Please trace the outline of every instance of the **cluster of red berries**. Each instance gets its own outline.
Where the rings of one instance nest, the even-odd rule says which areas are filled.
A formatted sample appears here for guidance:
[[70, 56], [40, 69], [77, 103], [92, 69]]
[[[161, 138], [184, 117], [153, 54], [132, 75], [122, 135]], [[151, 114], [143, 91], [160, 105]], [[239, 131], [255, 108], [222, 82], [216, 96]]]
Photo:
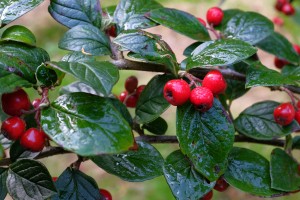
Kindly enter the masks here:
[[136, 105], [141, 93], [144, 90], [145, 86], [146, 85], [142, 85], [138, 86], [138, 80], [135, 76], [131, 76], [127, 78], [125, 82], [125, 91], [122, 92], [119, 97], [120, 101], [124, 103], [127, 107], [133, 108], [137, 106]]
[[277, 9], [280, 12], [284, 13], [286, 15], [290, 16], [295, 14], [295, 9], [291, 4], [289, 0], [277, 0], [275, 4], [276, 11]]
[[[44, 132], [35, 128], [30, 128], [26, 131], [26, 123], [21, 117], [24, 111], [30, 110], [31, 104], [28, 95], [23, 89], [19, 89], [11, 93], [3, 94], [1, 99], [2, 101], [2, 108], [5, 113], [12, 116], [3, 121], [1, 128], [1, 133], [7, 138], [11, 140], [20, 140], [20, 144], [25, 148], [31, 151], [36, 152], [40, 151], [44, 148], [45, 144], [46, 136]], [[35, 107], [38, 103], [38, 101], [34, 101], [33, 104]]]
[[[223, 177], [220, 177], [216, 182], [215, 187], [214, 185], [214, 189], [220, 192], [224, 192], [229, 186], [229, 184], [225, 181]], [[210, 191], [201, 198], [200, 200], [211, 200], [213, 196], [213, 190]]]
[[[275, 57], [274, 61], [274, 65], [279, 69], [283, 68], [285, 65], [289, 64], [289, 62], [285, 60], [281, 59], [277, 57]], [[300, 54], [300, 46], [296, 44], [294, 44], [293, 47], [295, 51], [299, 56]]]
[[296, 106], [294, 106], [289, 102], [280, 104], [280, 105], [275, 108], [273, 113], [275, 122], [281, 125], [286, 126], [284, 125], [289, 125], [295, 119], [300, 125], [300, 102], [299, 100]]
[[198, 86], [190, 90], [190, 86], [185, 80], [181, 79], [176, 79], [168, 81], [164, 87], [164, 97], [171, 105], [178, 106], [182, 105], [189, 99], [191, 103], [195, 106], [198, 111], [204, 112], [210, 109], [213, 105], [214, 96], [224, 92], [226, 89], [227, 85], [226, 81], [220, 71], [216, 70], [212, 70], [207, 73], [202, 82], [202, 86]]

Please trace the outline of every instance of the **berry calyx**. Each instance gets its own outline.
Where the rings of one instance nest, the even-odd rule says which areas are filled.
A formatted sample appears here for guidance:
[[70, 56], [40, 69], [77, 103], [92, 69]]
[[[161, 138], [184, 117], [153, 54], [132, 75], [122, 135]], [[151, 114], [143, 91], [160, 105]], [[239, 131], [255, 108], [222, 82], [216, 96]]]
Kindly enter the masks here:
[[281, 10], [284, 14], [290, 16], [295, 14], [295, 10], [293, 6], [289, 3], [285, 3], [287, 4], [284, 4]]
[[174, 79], [167, 82], [164, 87], [163, 94], [165, 99], [171, 104], [175, 106], [179, 106], [183, 104], [189, 99], [190, 95], [190, 89], [189, 84], [185, 81], [181, 79]]
[[41, 102], [41, 99], [38, 98], [36, 99], [32, 102], [33, 107], [36, 109], [38, 108]]
[[131, 76], [127, 78], [125, 82], [125, 88], [127, 92], [128, 90], [128, 93], [133, 93], [137, 88], [138, 84], [138, 80], [135, 76]]
[[197, 18], [200, 23], [205, 27], [206, 27], [206, 22], [201, 18]]
[[279, 57], [275, 57], [274, 61], [274, 65], [279, 69], [283, 68], [283, 67], [288, 64], [290, 63], [286, 61], [278, 58]]
[[209, 9], [206, 14], [206, 18], [208, 23], [214, 25], [214, 26], [219, 25], [222, 21], [224, 14], [222, 10], [218, 7], [213, 7]]
[[211, 92], [215, 95], [217, 95], [226, 91], [227, 85], [226, 81], [223, 76], [221, 72], [217, 70], [211, 70], [211, 71], [207, 73], [203, 80], [202, 85], [202, 86], [207, 88], [211, 90]]
[[23, 114], [22, 111], [23, 110], [27, 111], [30, 110], [31, 104], [28, 96], [26, 92], [22, 89], [19, 89], [11, 93], [6, 93], [2, 95], [2, 108], [5, 113], [11, 116], [20, 116]]
[[124, 100], [125, 105], [130, 108], [135, 108], [138, 100], [138, 97], [135, 95], [132, 95], [128, 96], [126, 100]]
[[211, 189], [211, 191], [204, 195], [201, 199], [202, 200], [211, 200], [213, 196], [213, 192]]
[[144, 89], [146, 85], [141, 85], [137, 87], [136, 92], [136, 96], [139, 98], [140, 95]]
[[213, 102], [214, 98], [213, 94], [210, 89], [209, 89], [205, 87], [196, 87], [191, 91], [190, 98], [191, 103], [196, 107], [196, 109], [200, 111], [201, 112], [205, 112], [210, 109], [213, 105]]
[[123, 101], [124, 103], [124, 101], [126, 98], [128, 94], [128, 92], [126, 91], [124, 91], [120, 94], [119, 99], [122, 103]]
[[294, 44], [293, 47], [297, 54], [300, 55], [300, 46], [296, 44]]
[[1, 131], [5, 137], [11, 140], [18, 140], [22, 135], [25, 131], [26, 125], [25, 121], [18, 117], [14, 116], [7, 119], [2, 123]]
[[103, 196], [104, 200], [112, 200], [112, 196], [110, 192], [104, 189], [99, 189], [100, 194]]
[[283, 6], [289, 2], [288, 0], [277, 0], [275, 6], [276, 10], [281, 11], [282, 11]]
[[281, 104], [275, 108], [273, 113], [275, 122], [279, 124], [284, 126], [289, 124], [294, 120], [295, 116], [295, 110], [292, 104], [290, 103], [283, 103]]
[[21, 136], [20, 143], [23, 147], [28, 149], [33, 152], [38, 152], [42, 150], [44, 148], [45, 144], [45, 134], [41, 131], [35, 128], [30, 128]]
[[215, 184], [214, 189], [220, 192], [222, 192], [226, 190], [229, 186], [229, 184], [225, 181], [223, 177], [219, 178], [216, 182], [216, 186]]

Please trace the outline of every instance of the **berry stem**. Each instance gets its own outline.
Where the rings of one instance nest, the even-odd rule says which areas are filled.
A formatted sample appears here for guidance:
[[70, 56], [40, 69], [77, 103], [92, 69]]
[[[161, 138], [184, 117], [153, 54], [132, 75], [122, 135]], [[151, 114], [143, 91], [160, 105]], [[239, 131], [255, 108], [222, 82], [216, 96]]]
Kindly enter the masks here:
[[211, 32], [215, 35], [216, 39], [220, 39], [221, 38], [221, 34], [216, 31], [210, 23], [208, 28], [207, 26], [207, 30], [211, 31]]
[[287, 135], [285, 138], [285, 141], [284, 148], [287, 154], [290, 154], [288, 155], [292, 156], [292, 146], [293, 142], [292, 137], [291, 135]]
[[72, 163], [70, 167], [75, 168], [73, 169], [79, 170], [80, 168], [80, 166], [84, 159], [82, 158], [84, 157], [79, 156], [78, 157], [77, 161], [76, 161], [73, 163]]
[[294, 107], [295, 108], [297, 109], [296, 103], [295, 96], [290, 90], [284, 87], [280, 87], [281, 90], [286, 92], [289, 96], [291, 100], [292, 104]]

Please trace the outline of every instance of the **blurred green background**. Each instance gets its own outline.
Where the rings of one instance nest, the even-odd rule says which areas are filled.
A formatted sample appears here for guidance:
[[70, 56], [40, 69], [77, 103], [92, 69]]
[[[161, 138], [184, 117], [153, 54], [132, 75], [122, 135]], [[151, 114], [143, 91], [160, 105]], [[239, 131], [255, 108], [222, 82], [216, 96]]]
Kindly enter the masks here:
[[[215, 6], [222, 2], [222, 9], [234, 8], [238, 8], [243, 10], [259, 12], [271, 19], [276, 16], [280, 16], [284, 19], [285, 23], [283, 27], [275, 27], [277, 31], [282, 33], [287, 36], [292, 43], [300, 44], [300, 39], [299, 35], [300, 29], [300, 10], [299, 1], [294, 1], [298, 6], [297, 16], [291, 17], [286, 17], [275, 11], [274, 6], [275, 0], [229, 0], [225, 1], [203, 0], [175, 0], [171, 1], [165, 0], [157, 0], [167, 7], [177, 8], [193, 14], [198, 17], [205, 19], [206, 10], [211, 6]], [[141, 183], [128, 183], [112, 175], [108, 174], [89, 161], [85, 161], [81, 166], [81, 170], [94, 178], [98, 183], [99, 187], [109, 190], [113, 194], [113, 199], [118, 200], [170, 200], [174, 199], [168, 186], [163, 177]], [[66, 51], [59, 49], [57, 45], [60, 38], [67, 29], [52, 19], [47, 10], [49, 4], [49, 0], [47, 0], [36, 9], [17, 20], [13, 24], [20, 24], [26, 26], [33, 31], [37, 38], [39, 46], [45, 49], [50, 55], [52, 60], [60, 60]], [[232, 107], [233, 115], [236, 116], [247, 107], [255, 102], [268, 99], [272, 99], [278, 101], [285, 101], [289, 99], [285, 94], [278, 92], [272, 92], [268, 89], [264, 88], [253, 88], [244, 96], [234, 101]], [[149, 31], [160, 34], [163, 38], [174, 50], [179, 62], [184, 58], [181, 52], [194, 41], [163, 27], [150, 28]], [[76, 155], [61, 155], [44, 159], [42, 161], [48, 168], [53, 177], [60, 175], [64, 169], [76, 160]], [[113, 93], [117, 95], [121, 93], [124, 89], [124, 82], [127, 77], [131, 75], [137, 75], [140, 84], [145, 84], [153, 77], [154, 73], [129, 71], [121, 71], [120, 80], [114, 88]], [[220, 193], [214, 191], [214, 195], [213, 199], [228, 200], [248, 200], [262, 199], [242, 192], [234, 188], [229, 188], [226, 192]], [[239, 143], [235, 146], [241, 146], [255, 150], [264, 156], [268, 159], [271, 151], [273, 147], [262, 145]], [[175, 108], [172, 107], [162, 115], [169, 123], [168, 135], [175, 135]], [[156, 146], [165, 158], [172, 151], [178, 149], [178, 145], [157, 144]], [[274, 68], [273, 63], [274, 56], [265, 53], [260, 51], [259, 56], [267, 67]], [[300, 194], [292, 194], [288, 196], [276, 198], [282, 200], [295, 200], [300, 199]], [[114, 5], [119, 1], [113, 0], [101, 0], [102, 6]], [[51, 99], [55, 99], [58, 95], [58, 89], [51, 92]], [[75, 79], [67, 76], [62, 84], [67, 84]], [[33, 100], [37, 96], [36, 91], [32, 90], [28, 90]], [[296, 159], [300, 162], [300, 154], [296, 151], [294, 154]]]

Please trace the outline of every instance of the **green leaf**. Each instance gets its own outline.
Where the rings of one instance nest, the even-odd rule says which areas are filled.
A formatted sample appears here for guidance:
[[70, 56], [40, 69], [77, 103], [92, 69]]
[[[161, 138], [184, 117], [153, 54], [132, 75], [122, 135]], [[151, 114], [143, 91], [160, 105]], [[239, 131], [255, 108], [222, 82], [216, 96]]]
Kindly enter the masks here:
[[0, 27], [2, 27], [13, 21], [33, 9], [41, 3], [44, 1], [42, 0], [1, 0], [0, 7]]
[[245, 135], [252, 138], [262, 140], [270, 140], [281, 137], [291, 134], [295, 130], [300, 128], [296, 121], [293, 121], [290, 125], [284, 126], [279, 125], [275, 122], [273, 114], [274, 110], [280, 103], [272, 101], [265, 101], [259, 102], [254, 104], [246, 109], [236, 118], [234, 122], [236, 130]]
[[119, 154], [108, 155], [103, 155], [91, 157], [92, 161], [107, 172], [111, 174], [115, 175], [122, 179], [126, 181], [135, 182], [140, 182], [152, 179], [163, 174], [163, 164], [164, 160], [160, 153], [151, 145], [144, 142], [137, 142], [138, 146], [138, 151], [129, 151]]
[[85, 61], [83, 62], [48, 62], [47, 64], [56, 69], [58, 69], [64, 72], [72, 75], [78, 79], [82, 82], [90, 86], [98, 92], [104, 95], [104, 96], [108, 96], [111, 92], [112, 88], [119, 79], [119, 72], [116, 66], [109, 62], [103, 61]]
[[118, 99], [113, 98], [109, 98], [110, 101], [123, 117], [128, 123], [131, 127], [133, 123], [133, 121], [132, 117], [127, 108], [126, 105], [125, 105]]
[[294, 137], [293, 138], [293, 143], [292, 148], [295, 149], [300, 149], [300, 136], [296, 136]]
[[215, 99], [213, 107], [206, 112], [202, 113], [195, 109], [193, 105], [189, 103], [177, 107], [177, 118], [176, 125], [177, 135], [182, 152], [189, 157], [194, 165], [195, 169], [205, 176], [208, 180], [213, 181], [217, 180], [225, 171], [227, 167], [227, 157], [234, 143], [234, 135], [235, 131], [233, 126], [226, 116], [227, 115], [220, 104], [219, 100]]
[[246, 88], [261, 86], [276, 86], [291, 85], [300, 86], [300, 74], [296, 74], [284, 75], [274, 70], [268, 68], [258, 62], [256, 62], [249, 66], [246, 75]]
[[153, 121], [152, 121], [148, 123], [143, 124], [142, 129], [145, 129], [152, 133], [156, 135], [164, 135], [166, 132], [168, 128], [168, 124], [167, 123], [163, 118], [159, 117], [158, 118]]
[[300, 189], [300, 178], [298, 170], [298, 163], [284, 151], [278, 148], [277, 148], [272, 151], [271, 156], [270, 166], [271, 184], [271, 188], [279, 190], [289, 192], [295, 191]]
[[166, 159], [164, 166], [164, 174], [167, 182], [172, 191], [175, 198], [179, 200], [194, 199], [199, 199], [214, 188], [215, 182], [209, 182], [194, 168], [189, 159], [182, 154], [179, 149], [170, 154]]
[[109, 99], [86, 93], [73, 93], [61, 96], [53, 102], [49, 108], [42, 111], [41, 120], [42, 127], [46, 134], [55, 142], [64, 148], [83, 156], [91, 156], [106, 153], [118, 153], [129, 149], [133, 144], [133, 137], [131, 129], [129, 125], [119, 112], [115, 108], [112, 104]]
[[7, 188], [6, 183], [7, 177], [8, 173], [7, 175], [8, 169], [6, 168], [0, 168], [0, 200], [5, 200], [5, 198], [7, 195]]
[[[0, 142], [2, 146], [5, 150], [8, 149], [9, 149], [13, 142], [5, 137], [4, 136], [3, 134], [0, 134]], [[1, 118], [2, 121], [6, 119], [7, 117], [6, 115], [2, 120]]]
[[20, 159], [27, 158], [35, 158], [36, 156], [40, 154], [40, 152], [32, 152], [20, 145], [20, 141], [18, 140], [11, 145], [9, 152], [10, 158], [12, 162], [14, 162]]
[[48, 10], [51, 15], [55, 20], [64, 25], [70, 28], [74, 27], [78, 25], [86, 25], [90, 24], [95, 26], [99, 28], [101, 27], [101, 22], [102, 18], [101, 11], [101, 6], [99, 0], [86, 0], [82, 1], [74, 0], [51, 0]]
[[183, 53], [183, 55], [188, 57], [189, 56], [190, 56], [195, 49], [203, 43], [201, 42], [195, 42], [193, 43], [187, 47], [186, 48]]
[[13, 41], [27, 44], [31, 46], [36, 46], [36, 39], [34, 35], [30, 30], [23, 26], [18, 25], [14, 25], [6, 29], [3, 33], [1, 37], [1, 41]]
[[157, 25], [156, 23], [148, 19], [144, 16], [144, 14], [154, 9], [160, 8], [162, 7], [160, 4], [153, 0], [120, 0], [119, 4], [118, 4], [114, 14], [114, 20], [123, 30], [136, 29], [143, 29], [152, 27]]
[[282, 75], [287, 76], [295, 75], [299, 77], [300, 77], [300, 68], [299, 66], [297, 67], [293, 65], [285, 65], [282, 69], [281, 71]]
[[241, 12], [243, 13], [238, 13], [230, 18], [224, 28], [224, 35], [227, 37], [238, 39], [242, 40], [248, 43], [253, 45], [259, 42], [268, 36], [273, 33], [274, 27], [273, 23], [267, 18], [264, 16], [258, 13], [252, 12]]
[[61, 88], [60, 91], [61, 96], [63, 94], [68, 94], [78, 92], [82, 92], [96, 95], [100, 96], [102, 94], [98, 92], [90, 86], [82, 82], [78, 81], [74, 82]]
[[54, 70], [47, 67], [43, 64], [37, 68], [36, 74], [36, 78], [39, 82], [40, 85], [48, 87], [53, 86], [57, 83], [58, 79], [58, 77], [55, 71]]
[[247, 43], [240, 40], [234, 39], [221, 39], [219, 40], [206, 42], [202, 44], [193, 51], [191, 56], [187, 60], [187, 69], [191, 69], [191, 68], [203, 66], [203, 67], [208, 66], [226, 66], [231, 64], [236, 63], [249, 57], [256, 53], [257, 49]]
[[205, 41], [210, 40], [210, 37], [206, 28], [201, 24], [197, 18], [190, 14], [186, 12], [184, 12], [180, 10], [168, 8], [159, 8], [161, 9], [156, 9], [146, 14], [146, 18], [147, 17], [154, 21], [175, 31], [191, 38], [200, 41]]
[[32, 160], [26, 159], [22, 159], [10, 165], [8, 172], [7, 182], [6, 183], [9, 194], [11, 195], [13, 199], [21, 199], [25, 200], [40, 199], [45, 199], [51, 196], [56, 193], [56, 190], [51, 177], [46, 167], [39, 162]]
[[75, 27], [74, 27], [65, 33], [59, 43], [59, 48], [74, 51], [84, 52], [91, 55], [98, 55], [96, 56], [105, 55], [111, 55], [109, 40], [107, 36], [96, 27], [91, 25], [79, 25]]
[[299, 57], [296, 52], [295, 52], [291, 43], [282, 35], [276, 32], [274, 32], [271, 34], [263, 40], [258, 43], [257, 46], [258, 47], [263, 50], [267, 52], [272, 54], [281, 59], [283, 59], [292, 63], [297, 64], [299, 63]]
[[135, 112], [136, 116], [135, 118], [138, 123], [142, 124], [150, 122], [154, 120], [160, 116], [170, 105], [165, 99], [163, 96], [163, 89], [165, 84], [170, 80], [174, 78], [174, 77], [170, 75], [165, 74], [163, 75], [157, 75], [151, 79], [151, 80], [146, 86], [140, 96], [137, 103]]
[[272, 189], [271, 186], [270, 169], [269, 162], [263, 157], [257, 153], [251, 150], [243, 148], [235, 147], [231, 150], [228, 159], [228, 168], [224, 175], [225, 180], [231, 185], [243, 191], [251, 194], [260, 196], [265, 197], [269, 197], [276, 196], [282, 194], [282, 192]]
[[64, 56], [61, 60], [61, 61], [70, 62], [79, 62], [90, 61], [94, 61], [96, 60], [95, 56], [88, 55], [84, 54], [81, 52], [70, 52], [70, 53]]
[[223, 32], [226, 28], [228, 21], [235, 16], [239, 14], [245, 13], [244, 12], [244, 11], [237, 9], [226, 9], [228, 10], [223, 10], [224, 15], [222, 20], [221, 24], [218, 24], [220, 25], [214, 27], [214, 28]]
[[78, 200], [82, 199], [91, 200], [98, 200], [102, 199], [100, 195], [98, 187], [96, 181], [91, 177], [78, 170], [69, 167], [61, 174], [55, 183], [55, 185], [58, 191], [58, 194], [53, 196], [51, 199], [54, 200], [72, 200], [70, 199]]

